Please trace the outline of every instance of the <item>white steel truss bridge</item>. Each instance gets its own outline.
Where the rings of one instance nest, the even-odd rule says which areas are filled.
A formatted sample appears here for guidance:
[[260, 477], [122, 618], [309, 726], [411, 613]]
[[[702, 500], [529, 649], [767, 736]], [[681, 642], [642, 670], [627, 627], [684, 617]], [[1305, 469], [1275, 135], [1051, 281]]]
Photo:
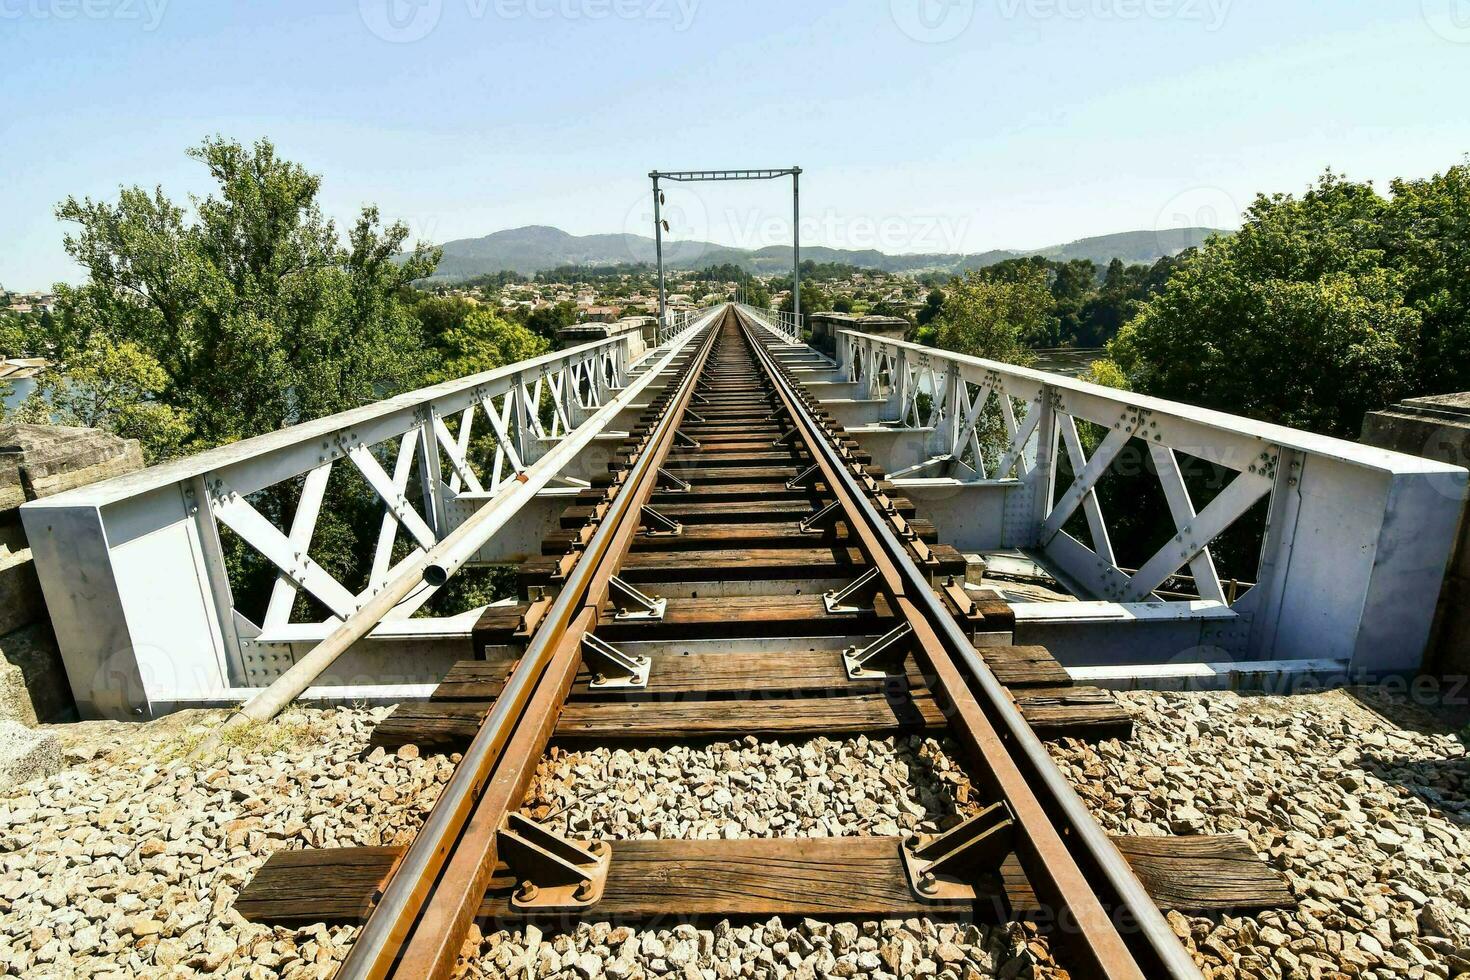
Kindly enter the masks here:
[[[1244, 683], [1250, 677], [1368, 676], [1413, 671], [1422, 659], [1466, 492], [1465, 469], [1037, 371], [853, 331], [839, 331], [834, 360], [801, 343], [800, 318], [745, 307], [783, 341], [777, 353], [958, 550], [1040, 568], [1076, 601], [1014, 601], [1017, 643], [1043, 643], [1080, 678], [1111, 685]], [[74, 693], [87, 717], [147, 718], [181, 707], [236, 704], [270, 684], [412, 569], [434, 559], [426, 573], [305, 693], [311, 699], [395, 701], [424, 696], [462, 652], [482, 607], [425, 615], [457, 567], [516, 563], [533, 553], [564, 507], [607, 463], [693, 338], [724, 306], [668, 320], [650, 341], [630, 332], [412, 393], [26, 504], [21, 511]], [[312, 555], [334, 482], [350, 476], [373, 503], [374, 545], [355, 570], [329, 569]], [[1172, 532], [1139, 548], [1138, 500], [1106, 496], [1106, 480], [1131, 459], [1161, 502]], [[1258, 521], [1259, 569], [1243, 591], [1219, 574], [1216, 554], [1234, 527]], [[238, 563], [247, 559], [273, 576], [263, 610], [237, 603]], [[1202, 461], [1224, 475], [1206, 498], [1191, 492], [1184, 469]], [[273, 520], [261, 503], [267, 493], [286, 501]], [[473, 519], [476, 531], [465, 545], [455, 533]], [[447, 565], [437, 557], [448, 545], [463, 545]]]

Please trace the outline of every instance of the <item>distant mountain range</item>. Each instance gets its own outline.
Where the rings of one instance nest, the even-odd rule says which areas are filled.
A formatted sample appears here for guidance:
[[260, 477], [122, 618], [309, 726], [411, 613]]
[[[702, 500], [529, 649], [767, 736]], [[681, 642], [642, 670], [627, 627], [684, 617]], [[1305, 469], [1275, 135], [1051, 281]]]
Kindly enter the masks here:
[[[485, 237], [444, 242], [442, 259], [433, 278], [439, 280], [460, 280], [510, 270], [525, 275], [568, 265], [608, 265], [655, 262], [655, 241], [649, 237], [627, 234], [575, 236], [550, 226], [531, 226], [497, 232]], [[1149, 263], [1203, 243], [1211, 235], [1229, 232], [1201, 227], [1111, 234], [1033, 250], [996, 250], [972, 254], [948, 253], [892, 255], [874, 250], [852, 250], [815, 246], [802, 248], [802, 260], [839, 263], [891, 272], [956, 272], [990, 265], [1012, 258], [1035, 255], [1061, 261], [1086, 258], [1103, 266], [1116, 257], [1127, 263]], [[757, 274], [780, 274], [791, 266], [791, 246], [773, 246], [752, 250], [703, 242], [665, 241], [664, 256], [668, 268], [685, 269], [732, 263]]]

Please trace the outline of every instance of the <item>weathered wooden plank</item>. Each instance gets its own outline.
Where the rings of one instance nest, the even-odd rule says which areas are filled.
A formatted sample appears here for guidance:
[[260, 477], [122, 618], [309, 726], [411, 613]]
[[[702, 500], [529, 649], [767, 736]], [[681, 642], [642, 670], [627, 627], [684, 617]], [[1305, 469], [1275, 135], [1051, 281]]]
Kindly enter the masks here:
[[928, 693], [916, 692], [912, 699], [877, 694], [791, 699], [676, 701], [576, 702], [566, 705], [557, 728], [557, 739], [605, 742], [618, 739], [647, 740], [723, 738], [750, 735], [767, 738], [802, 737], [820, 734], [851, 734], [886, 735], [901, 731], [941, 729], [947, 724], [943, 714]]
[[[1239, 911], [1274, 908], [1293, 908], [1298, 904], [1287, 879], [1264, 863], [1245, 841], [1230, 835], [1197, 835], [1193, 836], [1115, 837], [1115, 842], [1159, 907], [1190, 911]], [[1015, 907], [1025, 908], [1017, 894], [1012, 900]]]
[[791, 461], [786, 463], [766, 466], [743, 466], [713, 467], [701, 470], [689, 469], [679, 470], [678, 475], [687, 482], [697, 486], [744, 484], [784, 484], [800, 471]]
[[1019, 688], [1011, 693], [1024, 718], [1040, 738], [1072, 737], [1086, 739], [1130, 738], [1132, 733], [1132, 717], [1113, 692], [1093, 687], [1072, 686], [1063, 688]]
[[[941, 729], [946, 725], [944, 715], [927, 692], [916, 692], [912, 699], [871, 694], [795, 698], [733, 699], [682, 699], [675, 701], [570, 701], [563, 709], [555, 734], [557, 741], [655, 741], [754, 736], [773, 738], [815, 736], [821, 734], [890, 734], [900, 731]], [[424, 751], [455, 751], [469, 744], [490, 708], [490, 702], [433, 701], [401, 704], [372, 734], [372, 744], [395, 748], [404, 744], [414, 744]]]
[[983, 647], [979, 652], [1000, 683], [1008, 687], [1067, 687], [1072, 685], [1071, 676], [1043, 645]]
[[[943, 728], [947, 721], [931, 697], [926, 680], [911, 657], [904, 674], [857, 683], [846, 679], [835, 652], [806, 652], [799, 654], [726, 654], [655, 657], [648, 689], [621, 695], [591, 689], [586, 670], [580, 672], [555, 734], [560, 741], [698, 739], [750, 734], [772, 738], [860, 732], [880, 734], [901, 730]], [[429, 702], [403, 703], [373, 731], [373, 744], [392, 748], [411, 743], [426, 751], [454, 751], [469, 743], [499, 693], [508, 665], [470, 662], [457, 666]], [[1093, 740], [1131, 737], [1132, 717], [1109, 691], [1075, 686], [1067, 689], [1021, 689], [1015, 693], [1017, 706], [1039, 737]], [[794, 661], [784, 668], [777, 662], [782, 655]]]
[[[652, 653], [648, 686], [627, 695], [638, 699], [671, 694], [784, 694], [871, 693], [895, 689], [906, 681], [916, 689], [926, 685], [912, 657], [908, 659], [903, 677], [857, 681], [847, 678], [839, 651], [786, 650], [757, 652], [693, 653], [678, 651]], [[487, 701], [497, 697], [512, 664], [508, 657], [500, 657], [493, 661], [464, 661], [454, 665], [431, 697], [436, 701]], [[598, 691], [590, 687], [591, 674], [583, 668], [573, 688], [573, 697], [606, 699], [620, 692]]]
[[426, 753], [447, 753], [462, 750], [472, 740], [490, 709], [490, 702], [411, 702], [398, 705], [391, 714], [376, 726], [370, 740], [372, 745], [393, 749], [410, 743]]
[[[677, 535], [639, 535], [632, 544], [635, 551], [671, 551], [721, 549], [807, 548], [819, 543], [826, 546], [845, 545], [854, 540], [845, 521], [836, 521], [811, 531], [803, 531], [798, 520], [781, 522], [773, 521], [726, 524], [689, 524]], [[542, 555], [563, 555], [577, 538], [578, 530], [552, 531], [542, 539]], [[909, 522], [919, 539], [931, 543], [937, 542], [937, 533], [930, 521], [916, 520]], [[801, 516], [813, 513], [809, 507]], [[678, 520], [661, 510], [665, 516]]]
[[[806, 490], [775, 500], [768, 494], [753, 494], [745, 500], [733, 499], [695, 502], [686, 495], [669, 495], [656, 506], [660, 512], [687, 525], [706, 524], [763, 523], [794, 517], [798, 519], [814, 511], [827, 502], [816, 498]], [[560, 521], [562, 529], [575, 530], [586, 524], [593, 514], [593, 507], [575, 506], [564, 511]], [[897, 511], [907, 519], [914, 520], [915, 507], [908, 498], [891, 498]]]
[[[663, 640], [712, 638], [829, 636], [880, 633], [891, 618], [886, 602], [879, 596], [872, 611], [834, 616], [827, 614], [820, 594], [685, 598], [670, 597], [663, 621], [617, 621], [610, 615], [602, 616], [597, 634], [613, 643], [622, 640]], [[489, 645], [507, 644], [514, 629], [513, 621], [508, 627], [499, 612], [489, 626], [483, 617], [474, 629], [473, 642], [477, 653]], [[525, 611], [525, 605], [501, 608]]]
[[[839, 651], [794, 649], [781, 651], [701, 653], [672, 651], [653, 653], [648, 687], [639, 696], [680, 692], [711, 693], [848, 690], [890, 686], [888, 681], [856, 682], [847, 679]], [[1038, 705], [1049, 705], [1072, 683], [1066, 672], [1043, 647], [986, 647], [979, 651], [1003, 685], [1013, 688], [1043, 688]], [[452, 667], [432, 696], [434, 700], [491, 700], [497, 695], [515, 659], [501, 654], [490, 660], [461, 661]], [[926, 686], [919, 667], [910, 655], [903, 672], [915, 688]], [[573, 695], [594, 694], [587, 686], [590, 676], [584, 669], [578, 678]], [[1081, 703], [1094, 704], [1100, 691], [1095, 688], [1072, 688], [1082, 693]], [[1028, 691], [1016, 690], [1016, 697], [1024, 700]]]
[[365, 919], [376, 896], [386, 884], [405, 848], [401, 847], [352, 847], [274, 852], [236, 899], [235, 910], [249, 921], [288, 925], [321, 922], [359, 922]]
[[[856, 548], [832, 546], [799, 548], [751, 548], [739, 550], [694, 550], [678, 552], [632, 552], [625, 557], [619, 568], [618, 576], [630, 582], [681, 581], [741, 581], [855, 577], [864, 567], [864, 555]], [[520, 564], [518, 575], [524, 587], [551, 583], [559, 560], [553, 556], [539, 556]], [[955, 561], [940, 559], [939, 573], [944, 574], [954, 567]]]
[[[898, 837], [846, 837], [839, 838], [690, 841], [665, 840], [613, 841], [608, 884], [602, 902], [585, 914], [595, 920], [645, 921], [673, 914], [701, 919], [731, 916], [898, 917], [943, 915], [943, 911], [916, 900], [907, 887], [898, 856]], [[1261, 861], [1246, 844], [1233, 837], [1113, 837], [1158, 907], [1189, 913], [1236, 912], [1295, 907], [1296, 901], [1284, 877]], [[238, 897], [235, 909], [250, 922], [299, 927], [317, 923], [358, 922], [403, 849], [399, 848], [354, 848], [282, 852], [272, 855]], [[977, 907], [958, 910], [984, 918], [1038, 912], [1036, 898], [1014, 857], [1003, 863], [999, 882], [985, 882]], [[511, 882], [502, 868], [482, 903], [479, 916], [486, 923], [524, 920], [508, 906]]]

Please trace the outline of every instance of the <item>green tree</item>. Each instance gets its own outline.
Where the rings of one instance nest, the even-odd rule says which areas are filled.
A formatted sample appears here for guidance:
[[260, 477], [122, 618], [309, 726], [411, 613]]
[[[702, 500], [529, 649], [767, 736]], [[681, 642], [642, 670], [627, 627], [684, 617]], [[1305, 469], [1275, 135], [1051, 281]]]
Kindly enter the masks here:
[[746, 280], [743, 287], [745, 300], [748, 304], [759, 309], [768, 309], [771, 304], [771, 293], [761, 281], [752, 278]]
[[[139, 434], [155, 456], [228, 442], [385, 397], [420, 382], [426, 366], [418, 325], [401, 296], [409, 283], [432, 272], [439, 256], [421, 247], [400, 260], [408, 232], [402, 223], [384, 227], [375, 208], [365, 207], [343, 240], [317, 204], [320, 178], [279, 157], [266, 139], [250, 147], [213, 137], [189, 152], [213, 177], [217, 193], [191, 201], [193, 213], [169, 199], [161, 189], [124, 188], [115, 204], [70, 197], [57, 208], [58, 217], [79, 227], [64, 239], [66, 252], [89, 273], [84, 286], [57, 288], [60, 314], [47, 351], [62, 372], [72, 372], [72, 361], [108, 363], [104, 347], [129, 345], [140, 383], [124, 389], [144, 401], [158, 401], [189, 423], [188, 438], [175, 444], [171, 430]], [[114, 405], [114, 392], [99, 401]]]
[[473, 308], [460, 326], [447, 328], [441, 339], [441, 347], [444, 359], [435, 380], [455, 379], [491, 370], [509, 364], [539, 356], [550, 350], [550, 345], [545, 339], [524, 326], [507, 321], [484, 308]]
[[426, 293], [415, 292], [410, 294], [413, 301], [413, 313], [419, 322], [425, 342], [434, 347], [440, 347], [446, 334], [451, 330], [462, 326], [469, 315], [478, 308], [476, 304], [460, 297], [431, 295]]
[[[814, 313], [832, 311], [833, 303], [832, 298], [816, 284], [803, 279], [801, 286], [801, 311], [804, 318]], [[792, 297], [790, 293], [790, 280], [788, 280], [787, 288], [788, 294], [782, 301], [779, 308], [782, 312], [793, 312], [793, 306]]]
[[0, 357], [23, 357], [27, 355], [37, 330], [30, 317], [23, 314], [0, 310]]
[[1055, 265], [1051, 286], [1051, 291], [1055, 302], [1054, 313], [1058, 321], [1058, 333], [1064, 343], [1074, 342], [1081, 343], [1077, 338], [1083, 333], [1082, 312], [1088, 299], [1095, 292], [1097, 273], [1095, 264], [1088, 259], [1077, 259]]
[[1418, 394], [1470, 390], [1470, 160], [1424, 180], [1395, 180], [1391, 186], [1393, 195], [1386, 214], [1388, 262], [1405, 278], [1405, 301], [1421, 319], [1420, 338], [1413, 369], [1413, 391]]
[[1025, 365], [1033, 359], [1028, 349], [1028, 338], [1047, 335], [1054, 327], [1053, 303], [1045, 267], [1027, 264], [1000, 276], [988, 274], [988, 270], [975, 270], [951, 283], [939, 315], [933, 322], [936, 345], [961, 353]]
[[575, 303], [567, 301], [542, 306], [528, 313], [525, 324], [526, 327], [549, 342], [555, 342], [558, 332], [561, 328], [575, 324], [580, 310]]
[[1150, 268], [1143, 265], [1125, 266], [1121, 260], [1115, 258], [1109, 263], [1100, 287], [1084, 300], [1079, 311], [1078, 319], [1071, 338], [1078, 346], [1089, 347], [1101, 346], [1117, 335], [1122, 327], [1137, 311], [1143, 292], [1143, 284]]
[[118, 343], [96, 336], [91, 343], [69, 359], [64, 376], [56, 371], [43, 374], [36, 390], [23, 407], [24, 415], [41, 421], [49, 417], [59, 424], [103, 428], [125, 438], [138, 439], [146, 449], [150, 462], [176, 454], [191, 434], [188, 415], [158, 399], [168, 380], [156, 360], [129, 341]]
[[900, 304], [880, 299], [868, 311], [869, 315], [892, 317], [906, 320], [912, 325], [914, 321], [912, 316], [907, 307]]
[[1213, 239], [1182, 265], [1109, 346], [1109, 356], [1125, 371], [1132, 387], [1154, 394], [1339, 436], [1354, 436], [1364, 413], [1404, 395], [1409, 387], [1422, 313], [1406, 304], [1406, 274], [1390, 262], [1383, 248], [1388, 203], [1367, 184], [1348, 182], [1329, 172], [1305, 196], [1260, 196], [1247, 213], [1244, 227], [1233, 237]]

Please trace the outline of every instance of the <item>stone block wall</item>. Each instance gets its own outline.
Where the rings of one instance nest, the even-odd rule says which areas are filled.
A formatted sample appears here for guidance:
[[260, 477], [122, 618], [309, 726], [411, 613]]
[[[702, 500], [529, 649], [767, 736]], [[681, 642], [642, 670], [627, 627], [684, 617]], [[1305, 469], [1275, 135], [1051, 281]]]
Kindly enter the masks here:
[[125, 440], [99, 430], [37, 425], [16, 424], [0, 427], [0, 720], [28, 725], [71, 718], [76, 709], [17, 509], [25, 502], [140, 469], [144, 463], [137, 440]]
[[[1409, 399], [1387, 409], [1366, 415], [1361, 438], [1362, 443], [1470, 468], [1470, 392]], [[1437, 622], [1425, 668], [1442, 676], [1470, 676], [1470, 516], [1462, 514], [1457, 544], [1440, 598]]]
[[911, 325], [901, 317], [867, 316], [859, 317], [841, 313], [823, 312], [811, 314], [807, 319], [811, 334], [810, 345], [830, 356], [834, 356], [837, 331], [842, 330], [852, 330], [902, 341]]
[[596, 321], [579, 323], [560, 329], [557, 334], [559, 348], [564, 349], [612, 337], [627, 334], [635, 335], [630, 346], [630, 357], [634, 359], [642, 355], [645, 351], [657, 346], [657, 318], [648, 316], [624, 318], [614, 322], [604, 322]]

